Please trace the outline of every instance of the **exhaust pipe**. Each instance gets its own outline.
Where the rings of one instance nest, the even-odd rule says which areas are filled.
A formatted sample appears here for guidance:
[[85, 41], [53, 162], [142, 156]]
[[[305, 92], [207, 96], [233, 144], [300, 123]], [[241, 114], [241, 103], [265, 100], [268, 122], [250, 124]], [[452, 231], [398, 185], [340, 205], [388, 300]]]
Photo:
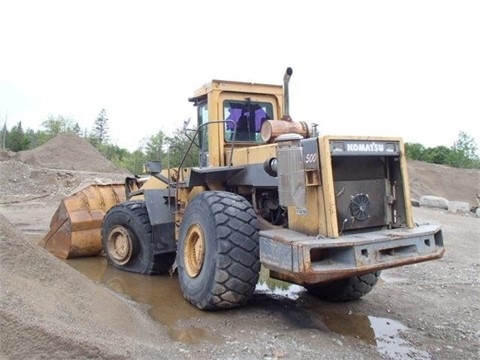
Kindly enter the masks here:
[[261, 136], [263, 141], [270, 143], [274, 141], [279, 136], [287, 133], [300, 135], [304, 138], [309, 138], [313, 134], [311, 126], [304, 122], [297, 122], [292, 120], [289, 111], [289, 84], [290, 78], [293, 72], [292, 67], [287, 67], [283, 80], [283, 115], [280, 120], [266, 120], [261, 127]]
[[288, 67], [286, 70], [283, 80], [283, 115], [282, 120], [292, 121], [290, 120], [292, 120], [289, 113], [289, 84], [290, 78], [293, 72], [292, 68]]

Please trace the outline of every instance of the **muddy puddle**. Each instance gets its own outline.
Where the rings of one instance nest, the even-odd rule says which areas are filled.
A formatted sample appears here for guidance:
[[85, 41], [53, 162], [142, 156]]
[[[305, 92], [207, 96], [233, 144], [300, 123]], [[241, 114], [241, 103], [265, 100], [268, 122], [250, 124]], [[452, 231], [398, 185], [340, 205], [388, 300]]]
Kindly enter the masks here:
[[[429, 359], [429, 354], [417, 350], [408, 342], [401, 337], [401, 333], [409, 330], [406, 326], [395, 320], [359, 314], [345, 314], [328, 312], [324, 305], [310, 301], [298, 301], [307, 296], [303, 287], [269, 278], [268, 273], [262, 270], [255, 294], [249, 306], [272, 309], [272, 302], [285, 322], [290, 323], [294, 328], [327, 330], [343, 336], [358, 339], [376, 347], [378, 352], [389, 359], [402, 359], [406, 358]], [[92, 279], [109, 287], [115, 291], [126, 295], [133, 300], [150, 306], [149, 314], [154, 319], [168, 328], [168, 333], [172, 340], [193, 344], [205, 341], [221, 343], [222, 339], [211, 332], [196, 326], [188, 325], [197, 319], [210, 320], [217, 320], [221, 313], [200, 311], [184, 300], [176, 275], [148, 276], [124, 272], [109, 266], [103, 257], [89, 257], [91, 258], [73, 259], [66, 261], [70, 266]]]

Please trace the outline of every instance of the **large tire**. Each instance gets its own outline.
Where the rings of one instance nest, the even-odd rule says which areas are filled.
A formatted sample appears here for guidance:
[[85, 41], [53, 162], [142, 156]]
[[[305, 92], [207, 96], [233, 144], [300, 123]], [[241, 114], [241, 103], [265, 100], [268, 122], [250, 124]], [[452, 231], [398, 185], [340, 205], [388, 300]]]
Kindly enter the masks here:
[[260, 269], [258, 221], [254, 210], [249, 202], [244, 198], [233, 193], [218, 191], [206, 191], [197, 195], [187, 206], [180, 228], [177, 259], [179, 280], [182, 292], [186, 300], [202, 310], [214, 310], [235, 308], [244, 305], [254, 292], [259, 276]]
[[144, 201], [129, 201], [117, 205], [111, 208], [107, 213], [104, 218], [102, 226], [102, 243], [106, 258], [110, 264], [119, 269], [126, 271], [150, 275], [166, 273], [171, 267], [174, 262], [176, 256], [175, 252], [171, 252], [160, 254], [155, 254], [154, 249], [154, 242], [152, 234], [152, 228]]
[[316, 297], [329, 301], [336, 302], [356, 300], [362, 297], [371, 291], [376, 284], [382, 271], [376, 271], [378, 272], [364, 274], [359, 276], [355, 276], [344, 279], [333, 281], [329, 283], [306, 286], [307, 291]]

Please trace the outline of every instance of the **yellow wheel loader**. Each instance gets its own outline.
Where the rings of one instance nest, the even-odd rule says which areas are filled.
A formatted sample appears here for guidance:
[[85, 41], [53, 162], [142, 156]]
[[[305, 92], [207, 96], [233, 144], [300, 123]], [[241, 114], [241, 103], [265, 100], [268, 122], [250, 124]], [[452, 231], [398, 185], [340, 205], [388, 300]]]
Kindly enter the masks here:
[[54, 254], [63, 258], [104, 254], [111, 265], [122, 270], [146, 274], [166, 273], [176, 265], [181, 289], [185, 298], [198, 308], [206, 310], [227, 309], [245, 305], [255, 290], [261, 266], [268, 269], [271, 277], [304, 286], [311, 294], [323, 299], [338, 301], [358, 299], [371, 291], [384, 269], [441, 258], [445, 252], [440, 224], [416, 225], [413, 220], [404, 145], [400, 137], [320, 136], [313, 124], [293, 120], [289, 113], [289, 82], [293, 71], [288, 67], [281, 85], [273, 85], [214, 80], [198, 89], [190, 100], [197, 109], [197, 128], [184, 159], [195, 145], [199, 150], [198, 166], [170, 168], [164, 169], [156, 162], [145, 164], [150, 176], [126, 178], [125, 184], [95, 185], [65, 199], [52, 219], [51, 230], [40, 243]]

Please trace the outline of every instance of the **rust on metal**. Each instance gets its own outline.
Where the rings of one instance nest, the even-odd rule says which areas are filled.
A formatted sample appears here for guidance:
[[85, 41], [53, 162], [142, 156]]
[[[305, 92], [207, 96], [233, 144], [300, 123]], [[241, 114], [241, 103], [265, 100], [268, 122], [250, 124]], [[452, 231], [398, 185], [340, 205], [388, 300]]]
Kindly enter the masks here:
[[417, 263], [442, 258], [445, 251], [440, 227], [436, 225], [426, 225], [420, 228], [408, 229], [387, 230], [344, 236], [335, 239], [317, 236], [309, 236], [293, 231], [284, 229], [264, 230], [260, 231], [260, 256], [262, 264], [270, 270], [270, 277], [302, 285], [323, 283], [395, 267]]
[[49, 231], [38, 244], [54, 255], [60, 258], [65, 259], [88, 256], [100, 255], [102, 251], [101, 234], [101, 229], [103, 218], [107, 211], [113, 206], [121, 202], [126, 200], [125, 189], [125, 184], [113, 183], [109, 184], [94, 184], [90, 185], [62, 200], [52, 218]]

